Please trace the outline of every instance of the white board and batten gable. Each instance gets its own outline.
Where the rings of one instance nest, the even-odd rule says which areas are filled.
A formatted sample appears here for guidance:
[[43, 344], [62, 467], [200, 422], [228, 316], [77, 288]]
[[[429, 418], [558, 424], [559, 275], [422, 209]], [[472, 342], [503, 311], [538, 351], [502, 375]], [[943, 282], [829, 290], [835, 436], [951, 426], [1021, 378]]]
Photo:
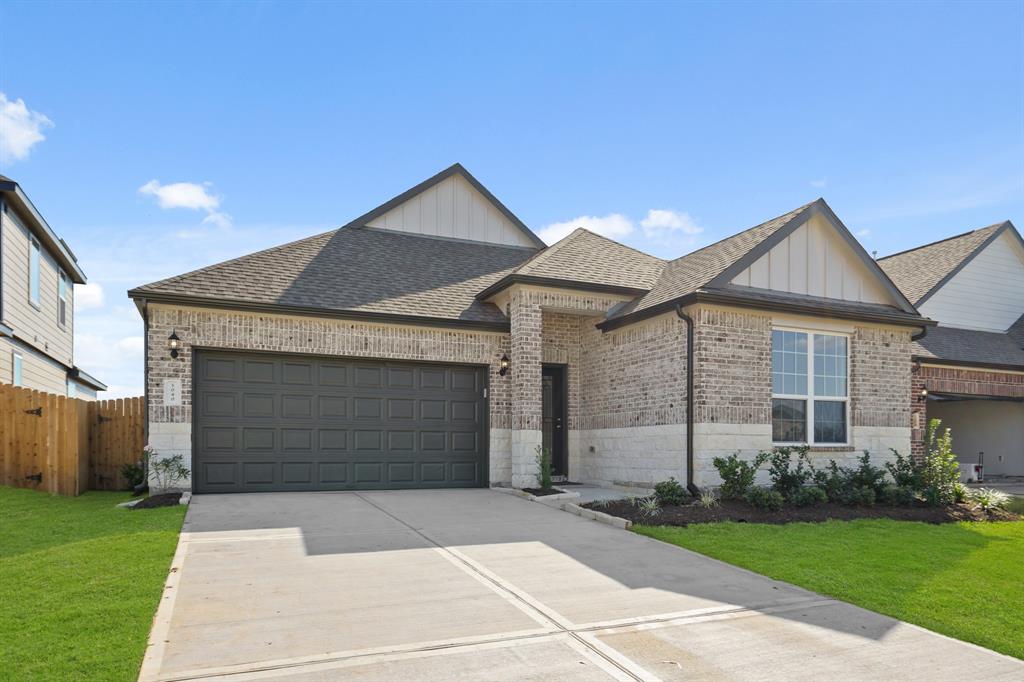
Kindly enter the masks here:
[[1024, 313], [1024, 245], [1010, 226], [986, 245], [958, 271], [919, 305], [920, 312], [946, 326], [977, 330], [1004, 332]]
[[871, 271], [862, 258], [824, 215], [816, 213], [733, 278], [730, 284], [804, 295], [865, 303], [883, 304], [899, 306], [900, 302], [885, 287], [877, 274]]
[[406, 197], [402, 201], [363, 223], [366, 227], [436, 237], [475, 241], [498, 245], [537, 248], [539, 243], [504, 210], [475, 187], [461, 169], [454, 172], [448, 172], [446, 177]]

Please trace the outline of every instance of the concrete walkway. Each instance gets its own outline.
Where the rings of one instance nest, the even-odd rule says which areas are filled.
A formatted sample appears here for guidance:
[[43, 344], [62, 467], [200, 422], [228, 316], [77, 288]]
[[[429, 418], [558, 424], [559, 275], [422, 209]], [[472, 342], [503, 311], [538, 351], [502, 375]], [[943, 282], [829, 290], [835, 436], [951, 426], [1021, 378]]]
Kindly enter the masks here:
[[143, 666], [141, 680], [231, 679], [356, 680], [909, 680], [1024, 680], [1024, 663], [655, 541], [512, 496], [487, 490], [360, 493], [291, 493], [194, 496]]

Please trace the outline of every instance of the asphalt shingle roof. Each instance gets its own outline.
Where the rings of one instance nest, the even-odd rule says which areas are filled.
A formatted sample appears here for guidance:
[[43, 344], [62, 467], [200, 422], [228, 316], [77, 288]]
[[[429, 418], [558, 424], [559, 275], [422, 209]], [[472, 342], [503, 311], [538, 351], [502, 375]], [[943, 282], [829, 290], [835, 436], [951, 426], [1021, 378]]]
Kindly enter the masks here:
[[1011, 325], [1007, 331], [1007, 334], [1016, 342], [1018, 346], [1024, 349], [1024, 313], [1015, 323]]
[[666, 261], [621, 244], [583, 228], [577, 228], [571, 234], [544, 250], [539, 252], [515, 270], [514, 274], [625, 287], [649, 290], [657, 281], [665, 265]]
[[995, 365], [1024, 366], [1024, 350], [1008, 333], [979, 331], [950, 327], [938, 326], [929, 330], [926, 336], [913, 344], [913, 355], [925, 358], [932, 358], [955, 362], [966, 362]]
[[877, 263], [906, 297], [916, 305], [938, 284], [989, 239], [1004, 223], [1000, 223], [879, 259]]
[[763, 241], [798, 217], [815, 202], [811, 202], [789, 212], [674, 260], [668, 262], [664, 267], [660, 277], [648, 293], [617, 311], [616, 318], [639, 311], [676, 299], [690, 293], [707, 284]]
[[505, 318], [495, 305], [475, 300], [475, 295], [513, 270], [537, 252], [530, 249], [440, 239], [362, 228], [346, 227], [138, 287], [130, 295], [160, 294], [328, 310], [405, 315], [479, 322], [505, 323]]

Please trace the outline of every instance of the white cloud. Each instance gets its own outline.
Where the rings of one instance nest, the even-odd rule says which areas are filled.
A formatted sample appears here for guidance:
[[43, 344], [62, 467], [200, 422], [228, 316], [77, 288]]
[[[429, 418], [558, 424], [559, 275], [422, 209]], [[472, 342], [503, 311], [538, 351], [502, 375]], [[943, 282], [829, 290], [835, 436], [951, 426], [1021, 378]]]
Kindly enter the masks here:
[[220, 204], [220, 198], [212, 194], [209, 190], [211, 184], [207, 182], [202, 184], [185, 182], [171, 183], [165, 185], [154, 179], [139, 188], [139, 193], [155, 196], [160, 207], [164, 209], [183, 208], [197, 210], [204, 210], [211, 213], [217, 210]]
[[138, 357], [142, 355], [143, 351], [143, 336], [132, 336], [122, 338], [115, 343], [115, 349], [119, 352]]
[[547, 225], [538, 232], [539, 237], [546, 243], [550, 245], [567, 236], [577, 228], [584, 228], [601, 235], [614, 239], [620, 239], [630, 235], [634, 231], [634, 226], [631, 220], [622, 214], [614, 213], [603, 217], [591, 216], [580, 216], [571, 220]]
[[662, 209], [650, 209], [645, 218], [640, 221], [641, 226], [648, 237], [664, 237], [674, 232], [678, 232], [687, 235], [698, 235], [704, 230], [688, 213]]
[[867, 237], [871, 235], [871, 230], [869, 229], [864, 229], [857, 231], [855, 234], [856, 236], [862, 238]]
[[77, 310], [83, 310], [99, 308], [103, 306], [104, 302], [104, 294], [102, 286], [98, 283], [95, 282], [82, 285], [76, 285], [74, 291], [74, 302]]
[[813, 180], [809, 183], [811, 187], [818, 188], [822, 188], [826, 187], [827, 183], [827, 178], [823, 178], [821, 179]]
[[22, 99], [10, 100], [0, 91], [0, 163], [5, 164], [26, 158], [33, 146], [45, 139], [43, 130], [54, 126], [53, 122], [43, 114], [30, 110]]
[[228, 213], [214, 211], [210, 213], [203, 219], [202, 223], [212, 225], [219, 228], [226, 229], [232, 227], [232, 218]]

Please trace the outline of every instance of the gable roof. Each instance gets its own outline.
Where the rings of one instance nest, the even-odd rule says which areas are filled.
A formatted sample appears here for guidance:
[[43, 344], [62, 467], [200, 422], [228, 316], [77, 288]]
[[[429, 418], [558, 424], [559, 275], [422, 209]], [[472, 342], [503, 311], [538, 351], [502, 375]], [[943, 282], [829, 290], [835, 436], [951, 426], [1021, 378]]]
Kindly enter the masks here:
[[49, 225], [18, 183], [7, 177], [0, 174], [0, 194], [7, 198], [28, 220], [27, 228], [40, 239], [48, 251], [57, 261], [75, 284], [85, 284], [87, 279], [74, 254], [66, 244]]
[[918, 306], [924, 303], [986, 247], [1008, 229], [1021, 238], [1009, 221], [999, 223], [948, 238], [881, 258], [877, 262], [906, 296]]
[[990, 332], [938, 326], [929, 330], [927, 335], [912, 344], [912, 353], [914, 357], [926, 360], [931, 360], [946, 364], [973, 365], [1003, 368], [1024, 369], [1024, 347], [1009, 334], [1004, 332]]
[[578, 228], [569, 235], [531, 257], [508, 275], [478, 294], [480, 300], [486, 299], [514, 283], [530, 283], [584, 289], [608, 291], [636, 295], [645, 293], [657, 282], [666, 261], [614, 241], [583, 228]]
[[[850, 315], [874, 310], [880, 315], [896, 319], [919, 318], [917, 311], [859, 244], [823, 199], [820, 198], [777, 217], [667, 263], [654, 287], [643, 296], [624, 306], [602, 324], [609, 328], [669, 310], [685, 298], [699, 294], [736, 299], [749, 299], [751, 303], [783, 305], [787, 300], [793, 306], [825, 305], [833, 315], [847, 311]], [[833, 225], [870, 272], [874, 274], [899, 304], [898, 310], [878, 304], [848, 305], [828, 299], [775, 292], [763, 292], [729, 284], [732, 279], [815, 215], [822, 215]]]
[[369, 223], [419, 194], [442, 182], [453, 175], [459, 175], [468, 182], [503, 215], [534, 244], [539, 248], [545, 248], [546, 244], [467, 170], [459, 163], [455, 163], [444, 170], [396, 196], [343, 226], [347, 228], [363, 228]]
[[476, 300], [476, 294], [520, 265], [533, 252], [522, 248], [419, 236], [405, 233], [346, 227], [193, 271], [132, 289], [128, 295], [138, 301], [168, 302], [275, 312], [362, 318], [386, 318], [402, 322], [507, 329], [508, 322], [495, 305]]

